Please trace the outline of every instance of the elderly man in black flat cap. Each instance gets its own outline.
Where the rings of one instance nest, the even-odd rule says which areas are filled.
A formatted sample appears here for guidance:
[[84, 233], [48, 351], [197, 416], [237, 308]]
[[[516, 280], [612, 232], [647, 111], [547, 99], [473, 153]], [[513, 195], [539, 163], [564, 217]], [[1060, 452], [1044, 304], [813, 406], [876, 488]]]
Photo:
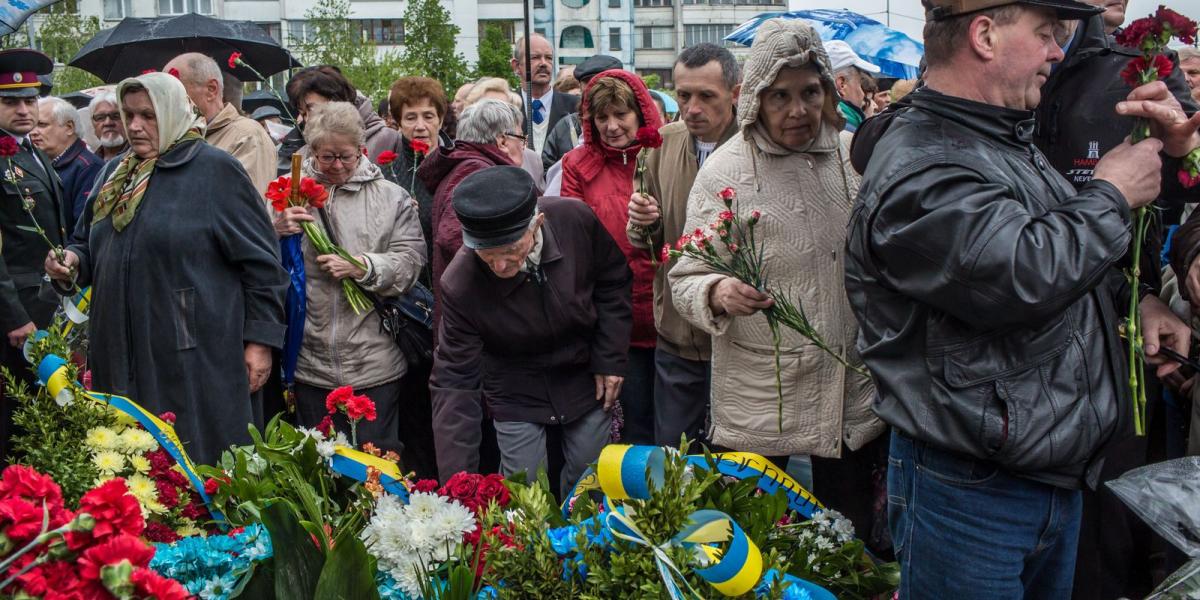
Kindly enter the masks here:
[[[53, 63], [46, 55], [30, 49], [15, 49], [0, 52], [0, 138], [11, 137], [19, 144], [16, 155], [0, 159], [0, 308], [0, 330], [5, 337], [0, 343], [0, 365], [31, 382], [30, 367], [21, 352], [25, 339], [37, 329], [48, 325], [56, 307], [53, 291], [41, 295], [44, 280], [43, 262], [50, 249], [41, 236], [22, 228], [40, 224], [51, 242], [61, 247], [66, 236], [66, 215], [63, 209], [62, 186], [49, 158], [32, 145], [28, 135], [36, 128], [39, 115], [38, 100], [41, 83], [37, 76], [52, 73]], [[0, 413], [0, 456], [8, 457], [12, 404], [6, 400]]]
[[591, 210], [579, 200], [549, 197], [538, 198], [533, 179], [519, 166], [494, 166], [467, 177], [454, 192], [451, 203], [462, 226], [464, 244], [442, 275], [439, 339], [431, 381], [438, 466], [443, 480], [460, 471], [477, 470], [484, 394], [496, 429], [503, 473], [527, 472], [531, 477], [547, 463], [546, 428], [560, 427], [564, 462], [560, 483], [562, 490], [573, 484], [609, 440], [610, 410], [617, 402], [626, 367], [626, 357], [631, 328], [631, 274], [621, 251]]

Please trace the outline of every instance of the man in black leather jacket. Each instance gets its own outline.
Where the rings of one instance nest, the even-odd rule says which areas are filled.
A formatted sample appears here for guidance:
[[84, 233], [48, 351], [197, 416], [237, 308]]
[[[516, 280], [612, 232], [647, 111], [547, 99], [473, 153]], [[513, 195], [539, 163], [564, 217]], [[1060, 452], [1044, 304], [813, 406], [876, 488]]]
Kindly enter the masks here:
[[[1160, 186], [1160, 140], [1118, 145], [1097, 163], [1093, 180], [1076, 192], [1031, 143], [1033, 109], [1040, 99], [1039, 89], [1063, 54], [1055, 38], [1059, 19], [1079, 19], [1098, 10], [1070, 0], [927, 0], [926, 87], [911, 94], [911, 107], [900, 111], [875, 147], [850, 221], [846, 262], [846, 289], [862, 328], [859, 347], [879, 390], [875, 411], [894, 428], [889, 469], [889, 521], [902, 570], [901, 597], [930, 598], [1066, 597], [1070, 592], [1080, 514], [1080, 487], [1096, 484], [1099, 451], [1129, 417], [1127, 381], [1117, 324], [1124, 279], [1112, 266], [1129, 246], [1130, 209], [1152, 202]], [[1168, 310], [1143, 312], [1147, 356], [1156, 363], [1159, 342], [1187, 351], [1186, 329]], [[1139, 97], [1153, 99], [1153, 116], [1161, 117], [1174, 100], [1161, 84], [1141, 88]], [[1176, 126], [1167, 145], [1173, 150], [1200, 139]], [[1143, 103], [1125, 102], [1121, 110], [1152, 116]]]

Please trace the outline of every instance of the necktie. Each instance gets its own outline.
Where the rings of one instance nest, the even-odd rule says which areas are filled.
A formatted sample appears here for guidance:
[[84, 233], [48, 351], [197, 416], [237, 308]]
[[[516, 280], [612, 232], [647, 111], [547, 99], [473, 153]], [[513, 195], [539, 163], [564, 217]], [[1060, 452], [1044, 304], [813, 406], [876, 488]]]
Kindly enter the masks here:
[[533, 114], [532, 117], [533, 122], [540, 125], [545, 119], [542, 113], [544, 105], [540, 99], [534, 99], [532, 103]]
[[20, 142], [21, 147], [30, 154], [36, 164], [45, 172], [47, 172], [45, 166], [41, 162], [33, 148], [29, 138], [27, 137]]

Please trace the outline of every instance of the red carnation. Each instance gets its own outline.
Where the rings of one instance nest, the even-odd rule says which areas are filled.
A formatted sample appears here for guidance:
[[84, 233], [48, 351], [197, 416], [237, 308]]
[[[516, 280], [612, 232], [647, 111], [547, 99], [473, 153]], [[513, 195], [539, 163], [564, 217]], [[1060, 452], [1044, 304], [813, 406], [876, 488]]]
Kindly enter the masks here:
[[333, 414], [337, 412], [338, 408], [346, 403], [353, 395], [353, 386], [341, 386], [331, 391], [327, 396], [325, 405], [329, 414]]
[[269, 183], [265, 195], [272, 203], [273, 208], [278, 212], [282, 212], [287, 207], [290, 194], [290, 177], [285, 175], [280, 177]]
[[[1171, 61], [1163, 55], [1159, 54], [1154, 56], [1150, 63], [1143, 56], [1132, 59], [1120, 73], [1123, 80], [1131, 87], [1137, 87], [1151, 81], [1164, 80], [1170, 75], [1174, 67]], [[1143, 77], [1144, 73], [1149, 73], [1149, 80]]]
[[221, 478], [209, 478], [204, 484], [205, 493], [211, 496], [211, 495], [216, 494], [221, 486], [230, 484], [231, 482], [228, 477], [223, 477]]
[[126, 534], [119, 534], [100, 544], [87, 549], [78, 560], [79, 574], [82, 579], [99, 580], [101, 569], [105, 566], [118, 564], [123, 561], [129, 561], [134, 567], [146, 567], [155, 554], [154, 548], [141, 541], [138, 537]]
[[240, 61], [241, 61], [242, 53], [234, 51], [236, 52], [231, 53], [228, 59], [228, 65], [230, 69], [235, 69]]
[[438, 487], [438, 482], [433, 479], [423, 479], [416, 482], [413, 487], [413, 492], [430, 493], [435, 493]]
[[379, 154], [375, 162], [380, 166], [384, 166], [390, 164], [398, 158], [398, 153], [388, 150], [386, 150]]
[[[72, 562], [55, 560], [35, 567], [26, 573], [17, 578], [19, 590], [25, 594], [35, 597], [42, 597], [46, 600], [73, 600], [82, 597], [79, 593], [81, 582]], [[15, 573], [29, 564], [36, 557], [32, 554], [28, 554], [18, 559], [11, 572]]]
[[16, 155], [20, 149], [19, 145], [15, 138], [8, 136], [0, 137], [0, 157], [10, 157]]
[[350, 398], [345, 405], [346, 413], [350, 419], [355, 420], [364, 418], [368, 421], [374, 421], [377, 417], [375, 404], [368, 396], [362, 395], [358, 395]]
[[115, 478], [87, 492], [80, 500], [78, 512], [90, 515], [95, 520], [95, 526], [90, 533], [75, 536], [75, 543], [69, 545], [76, 550], [82, 545], [86, 545], [88, 539], [103, 541], [115, 535], [125, 534], [137, 536], [143, 532], [145, 525], [140, 506], [135, 497], [128, 493], [128, 489], [123, 479]]
[[181, 512], [182, 516], [189, 519], [196, 520], [202, 519], [208, 513], [204, 506], [197, 502], [193, 501], [186, 505]]
[[1116, 41], [1122, 45], [1131, 48], [1140, 49], [1144, 41], [1149, 37], [1157, 37], [1162, 31], [1161, 24], [1151, 17], [1145, 17], [1134, 21], [1124, 28], [1116, 36]]
[[144, 454], [151, 466], [151, 475], [158, 478], [162, 472], [169, 471], [174, 464], [174, 461], [164, 449], [159, 449], [148, 452]]
[[182, 78], [181, 77], [179, 70], [175, 68], [170, 68], [169, 70], [168, 68], [168, 73], [178, 79]]
[[660, 262], [664, 263], [669, 262], [670, 258], [670, 247], [668, 244], [664, 244], [661, 250], [660, 255]]
[[1181, 169], [1178, 173], [1178, 178], [1181, 184], [1185, 188], [1191, 188], [1200, 183], [1200, 173], [1194, 175], [1189, 169]]
[[33, 539], [41, 533], [43, 516], [43, 510], [28, 501], [13, 497], [0, 501], [0, 530], [6, 538], [19, 544], [23, 544]]
[[1165, 25], [1175, 37], [1185, 44], [1194, 45], [1197, 32], [1197, 23], [1177, 12], [1160, 4], [1154, 16], [1156, 20]]
[[636, 141], [644, 148], [658, 148], [662, 145], [663, 140], [657, 129], [649, 126], [643, 126], [636, 131]]
[[718, 216], [719, 220], [725, 222], [729, 222], [734, 219], [734, 215], [732, 211], [728, 210], [720, 212]]
[[156, 484], [158, 499], [163, 506], [168, 509], [172, 509], [179, 505], [180, 499], [178, 489], [170, 482], [163, 480], [158, 480], [154, 483]]
[[35, 505], [40, 506], [43, 502], [52, 507], [61, 507], [62, 499], [61, 489], [50, 477], [40, 473], [33, 468], [21, 465], [9, 465], [0, 476], [0, 497], [7, 498], [15, 496], [29, 501]]
[[148, 522], [144, 532], [144, 536], [148, 541], [156, 543], [172, 543], [182, 539], [174, 530], [162, 523], [158, 522]]
[[732, 187], [727, 187], [719, 192], [719, 196], [725, 203], [728, 207], [730, 205], [736, 196], [736, 193]]
[[167, 411], [158, 416], [160, 419], [172, 425], [176, 423], [177, 419], [176, 414], [170, 411]]
[[332, 418], [327, 414], [316, 427], [326, 438], [331, 437], [334, 433], [334, 428]]
[[430, 151], [430, 144], [424, 140], [414, 139], [409, 143], [414, 153], [424, 156]]
[[157, 600], [186, 600], [192, 596], [179, 582], [162, 576], [148, 568], [138, 568], [133, 571], [131, 578], [137, 597], [146, 598], [153, 598]]

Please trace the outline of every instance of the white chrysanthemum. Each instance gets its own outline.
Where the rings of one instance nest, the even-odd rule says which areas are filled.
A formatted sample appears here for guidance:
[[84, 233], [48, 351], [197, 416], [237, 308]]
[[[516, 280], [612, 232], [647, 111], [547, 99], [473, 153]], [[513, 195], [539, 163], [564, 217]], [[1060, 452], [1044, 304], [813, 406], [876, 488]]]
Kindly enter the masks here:
[[144, 502], [152, 500], [157, 500], [157, 487], [154, 481], [145, 475], [135, 474], [126, 478], [126, 482], [129, 492], [133, 495], [140, 501]]
[[464, 535], [476, 529], [475, 513], [456, 501], [451, 501], [443, 506], [430, 520], [439, 547], [450, 546], [456, 548]]
[[125, 459], [120, 453], [110, 450], [98, 452], [93, 456], [93, 463], [102, 474], [111, 474], [121, 470], [125, 464]]
[[104, 450], [112, 449], [116, 447], [119, 439], [117, 433], [110, 428], [101, 426], [93, 428], [88, 431], [86, 436], [85, 443], [92, 448]]
[[144, 430], [133, 428], [128, 428], [119, 435], [119, 441], [120, 447], [126, 454], [140, 454], [154, 450], [158, 447], [158, 443], [150, 433]]
[[331, 438], [318, 441], [316, 445], [316, 449], [321, 456], [326, 459], [330, 459], [335, 453], [338, 447], [351, 447], [350, 443], [343, 433], [337, 432], [335, 436]]
[[131, 467], [135, 472], [144, 474], [149, 472], [151, 468], [150, 462], [143, 456], [139, 455], [129, 456], [129, 462]]
[[815, 543], [816, 548], [821, 551], [832, 551], [835, 547], [834, 543], [828, 538], [823, 536], [818, 536]]
[[439, 512], [446, 503], [444, 498], [434, 493], [418, 492], [410, 494], [409, 502], [405, 510], [406, 513], [409, 518], [420, 520], [426, 520], [431, 518]]
[[412, 598], [417, 599], [424, 598], [421, 594], [422, 578], [422, 569], [419, 563], [414, 560], [404, 560], [395, 564], [389, 571], [396, 583], [406, 594]]

